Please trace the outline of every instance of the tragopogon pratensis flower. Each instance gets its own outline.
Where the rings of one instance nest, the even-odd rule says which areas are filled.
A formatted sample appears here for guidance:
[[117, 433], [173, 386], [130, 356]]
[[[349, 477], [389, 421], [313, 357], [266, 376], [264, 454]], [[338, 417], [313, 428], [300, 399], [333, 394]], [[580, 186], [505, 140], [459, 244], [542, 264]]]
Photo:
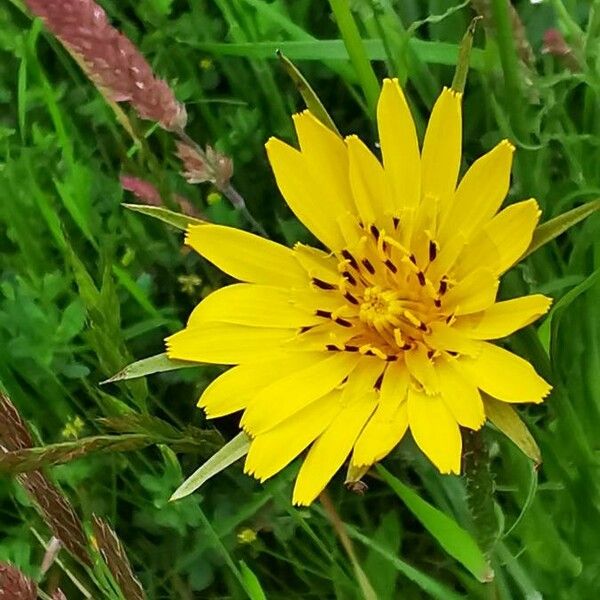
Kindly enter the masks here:
[[244, 470], [263, 481], [277, 473], [310, 446], [296, 481], [293, 499], [296, 504], [311, 504], [349, 455], [354, 466], [368, 466], [387, 456], [409, 429], [418, 446], [442, 473], [459, 473], [461, 462], [461, 426], [478, 430], [486, 419], [482, 392], [504, 402], [541, 402], [551, 388], [524, 359], [486, 340], [500, 339], [529, 324], [548, 310], [551, 300], [538, 294], [496, 303], [499, 277], [524, 255], [541, 212], [533, 198], [498, 211], [508, 191], [514, 146], [504, 140], [473, 164], [457, 186], [461, 152], [461, 94], [445, 88], [434, 106], [420, 152], [413, 119], [397, 80], [384, 81], [377, 112], [383, 165], [355, 135], [342, 140], [307, 111], [293, 116], [300, 147], [299, 151], [276, 138], [265, 145], [280, 190], [293, 212], [326, 248], [319, 249], [299, 244], [290, 249], [246, 232], [213, 224], [190, 226], [186, 243], [239, 282], [209, 294], [192, 313], [186, 328], [166, 340], [170, 358], [234, 366], [206, 387], [199, 404], [211, 418], [244, 410], [240, 425], [252, 439]]

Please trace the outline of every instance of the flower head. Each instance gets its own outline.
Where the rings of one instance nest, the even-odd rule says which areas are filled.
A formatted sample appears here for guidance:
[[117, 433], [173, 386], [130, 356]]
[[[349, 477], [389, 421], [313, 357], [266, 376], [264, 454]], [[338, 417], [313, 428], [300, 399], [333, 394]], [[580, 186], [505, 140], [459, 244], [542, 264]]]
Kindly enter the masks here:
[[461, 426], [478, 430], [486, 420], [482, 392], [505, 402], [541, 402], [551, 388], [525, 360], [488, 341], [502, 338], [530, 323], [548, 310], [551, 300], [539, 294], [496, 303], [499, 277], [525, 253], [541, 213], [535, 200], [521, 201], [498, 212], [509, 188], [513, 146], [504, 140], [473, 164], [457, 186], [461, 154], [461, 95], [445, 88], [434, 106], [421, 151], [409, 109], [397, 80], [386, 80], [378, 103], [378, 124], [383, 163], [354, 135], [343, 140], [307, 112], [294, 116], [300, 150], [277, 139], [268, 140], [267, 151], [278, 185], [290, 208], [324, 245], [324, 250], [298, 244], [292, 250], [245, 232], [217, 225], [191, 226], [186, 243], [240, 282], [211, 293], [193, 312], [185, 329], [167, 339], [169, 357], [209, 363], [236, 365], [209, 385], [198, 402], [212, 418], [244, 409], [241, 425], [253, 440], [244, 469], [262, 481], [272, 476], [310, 446], [295, 484], [294, 503], [310, 504], [350, 454], [354, 466], [371, 465], [389, 454], [409, 428], [418, 446], [442, 473], [459, 473], [461, 460]]

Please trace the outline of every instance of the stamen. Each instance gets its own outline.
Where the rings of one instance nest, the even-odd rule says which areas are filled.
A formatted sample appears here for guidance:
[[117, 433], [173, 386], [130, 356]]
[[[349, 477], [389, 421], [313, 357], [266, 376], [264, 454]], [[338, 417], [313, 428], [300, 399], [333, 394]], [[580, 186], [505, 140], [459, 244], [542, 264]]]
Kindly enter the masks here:
[[441, 306], [442, 304], [440, 299], [439, 298], [435, 298], [437, 299], [434, 299], [434, 304], [436, 308], [441, 308]]
[[412, 252], [409, 256], [409, 260], [415, 265], [417, 264], [417, 261], [415, 256]]
[[378, 391], [380, 391], [381, 387], [383, 381], [384, 373], [382, 372], [377, 379], [374, 385], [374, 389], [375, 389]]
[[370, 231], [373, 236], [376, 239], [374, 240], [378, 240], [380, 235], [379, 229], [374, 225], [371, 225], [370, 227]]
[[366, 258], [365, 258], [361, 261], [367, 270], [371, 275], [375, 274], [375, 269], [371, 262]]
[[386, 361], [389, 362], [393, 362], [398, 360], [398, 355], [396, 354], [389, 354], [388, 356], [387, 354]]
[[397, 273], [398, 269], [395, 264], [390, 260], [392, 259], [386, 259], [384, 263], [387, 268], [393, 273]]
[[338, 347], [334, 344], [328, 344], [327, 343], [326, 348], [328, 351], [340, 351], [340, 348]]
[[344, 298], [350, 302], [351, 304], [358, 305], [359, 303], [359, 301], [348, 291], [344, 294]]
[[352, 352], [357, 352], [359, 351], [359, 347], [354, 345], [345, 344], [344, 349], [345, 351]]
[[321, 317], [330, 319], [332, 317], [332, 313], [330, 311], [320, 310], [322, 309], [318, 309], [315, 311], [315, 315]]
[[439, 285], [439, 293], [440, 295], [444, 295], [446, 292], [448, 287], [448, 283], [446, 279], [444, 278], [442, 278]]
[[421, 286], [425, 286], [426, 285], [426, 281], [425, 274], [421, 271], [420, 270], [417, 274], [417, 276], [419, 283]]
[[340, 317], [339, 317], [335, 319], [334, 322], [344, 327], [352, 327], [352, 323], [349, 321]]
[[341, 253], [342, 255], [354, 269], [359, 270], [359, 266], [356, 260], [352, 254], [346, 249], [343, 249]]
[[312, 279], [312, 283], [317, 287], [323, 290], [332, 290], [337, 289], [337, 286], [317, 278], [313, 277]]
[[429, 245], [429, 261], [432, 262], [434, 261], [437, 255], [437, 245], [435, 241], [434, 240], [430, 240]]
[[356, 286], [357, 285], [357, 281], [356, 280], [348, 271], [344, 271], [342, 274], [342, 275], [352, 286]]
[[428, 359], [432, 359], [435, 354], [436, 351], [432, 349], [430, 349], [427, 353], [427, 355]]
[[393, 217], [392, 222], [393, 220], [393, 223], [394, 229], [398, 229], [398, 228], [400, 224], [400, 218], [398, 217]]
[[302, 327], [301, 327], [299, 332], [300, 334], [305, 333], [313, 328], [315, 326], [304, 326]]

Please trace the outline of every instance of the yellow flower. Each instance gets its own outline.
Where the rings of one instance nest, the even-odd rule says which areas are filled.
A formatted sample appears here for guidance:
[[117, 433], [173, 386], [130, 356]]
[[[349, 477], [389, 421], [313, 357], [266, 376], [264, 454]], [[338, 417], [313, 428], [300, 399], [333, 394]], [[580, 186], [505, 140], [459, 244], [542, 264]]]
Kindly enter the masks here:
[[278, 186], [291, 209], [322, 243], [325, 250], [298, 244], [292, 249], [237, 229], [209, 224], [190, 227], [186, 243], [240, 283], [213, 292], [193, 312], [185, 329], [166, 340], [170, 358], [235, 366], [208, 385], [199, 402], [210, 418], [244, 410], [241, 425], [252, 439], [244, 470], [263, 481], [277, 473], [310, 446], [296, 482], [293, 499], [296, 504], [311, 504], [349, 455], [354, 466], [371, 465], [386, 456], [409, 430], [420, 448], [442, 473], [459, 473], [461, 460], [461, 426], [478, 430], [486, 420], [482, 392], [504, 402], [541, 402], [551, 388], [524, 359], [487, 341], [502, 338], [530, 323], [548, 310], [551, 300], [539, 294], [495, 303], [500, 276], [525, 253], [541, 213], [534, 199], [516, 203], [498, 212], [509, 187], [513, 145], [504, 140], [473, 164], [457, 186], [461, 154], [461, 95], [445, 88], [433, 108], [421, 152], [408, 105], [396, 80], [386, 80], [378, 103], [378, 123], [383, 165], [355, 135], [342, 140], [307, 111], [294, 116], [300, 151], [274, 138], [266, 146]]

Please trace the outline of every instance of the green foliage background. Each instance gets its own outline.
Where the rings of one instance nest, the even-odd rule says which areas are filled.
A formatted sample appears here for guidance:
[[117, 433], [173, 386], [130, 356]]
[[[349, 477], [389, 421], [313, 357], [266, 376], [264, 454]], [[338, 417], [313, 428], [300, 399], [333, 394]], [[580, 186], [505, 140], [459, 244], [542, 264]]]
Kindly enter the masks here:
[[[42, 444], [103, 432], [97, 419], [138, 411], [160, 417], [182, 432], [189, 425], [218, 431], [228, 440], [236, 430], [235, 418], [208, 425], [194, 403], [216, 369], [194, 368], [118, 385], [97, 385], [133, 360], [162, 352], [162, 338], [181, 327], [195, 302], [225, 280], [214, 268], [182, 249], [181, 235], [165, 225], [126, 211], [119, 204], [133, 199], [119, 186], [119, 174], [128, 172], [153, 182], [173, 208], [172, 194], [183, 194], [212, 220], [247, 228], [245, 220], [209, 187], [190, 187], [181, 179], [171, 136], [132, 116], [136, 140], [120, 127], [113, 113], [60, 44], [27, 15], [20, 0], [0, 0], [0, 379]], [[506, 277], [503, 296], [542, 292], [557, 299], [550, 318], [510, 339], [511, 346], [552, 379], [556, 390], [545, 405], [520, 409], [542, 450], [544, 464], [538, 474], [517, 448], [492, 429], [485, 432], [491, 452], [499, 532], [492, 530], [495, 583], [481, 584], [449, 557], [386, 484], [374, 477], [364, 498], [345, 491], [340, 474], [330, 486], [330, 494], [353, 539], [357, 558], [379, 599], [443, 598], [554, 599], [593, 598], [600, 587], [600, 478], [597, 452], [600, 427], [600, 284], [600, 218], [595, 215], [531, 257]], [[51, 471], [85, 520], [97, 512], [114, 525], [150, 598], [361, 598], [353, 568], [321, 506], [298, 510], [289, 504], [295, 465], [263, 486], [233, 467], [186, 500], [168, 505], [171, 492], [195, 468], [206, 456], [206, 447], [176, 456], [173, 448], [161, 444], [142, 451], [90, 456]], [[280, 200], [262, 146], [270, 134], [293, 140], [290, 115], [304, 105], [274, 56], [280, 47], [306, 74], [343, 133], [357, 132], [373, 147], [376, 140], [366, 86], [362, 85], [332, 16], [331, 4], [318, 0], [102, 0], [114, 23], [139, 46], [160, 75], [171, 81], [190, 114], [190, 135], [234, 157], [236, 183], [251, 211], [274, 239], [286, 242], [310, 239]], [[536, 60], [529, 68], [518, 62], [510, 22], [495, 18], [495, 31], [478, 32], [465, 98], [464, 166], [505, 136], [519, 147], [509, 201], [536, 196], [547, 219], [600, 195], [600, 5], [586, 0], [548, 0], [537, 4], [515, 2]], [[421, 132], [437, 92], [452, 81], [457, 45], [474, 13], [468, 1], [455, 5], [443, 0], [352, 0], [351, 7], [378, 77], [399, 76], [404, 82]], [[4, 476], [0, 481], [0, 556], [34, 575], [44, 553], [33, 531], [50, 536], [17, 483]], [[462, 478], [439, 476], [407, 441], [384, 463], [392, 473], [465, 527], [474, 531]], [[572, 51], [566, 59], [542, 52], [544, 34], [550, 27], [561, 29]], [[503, 1], [472, 3], [502, 16]], [[49, 576], [67, 580], [57, 565]]]

